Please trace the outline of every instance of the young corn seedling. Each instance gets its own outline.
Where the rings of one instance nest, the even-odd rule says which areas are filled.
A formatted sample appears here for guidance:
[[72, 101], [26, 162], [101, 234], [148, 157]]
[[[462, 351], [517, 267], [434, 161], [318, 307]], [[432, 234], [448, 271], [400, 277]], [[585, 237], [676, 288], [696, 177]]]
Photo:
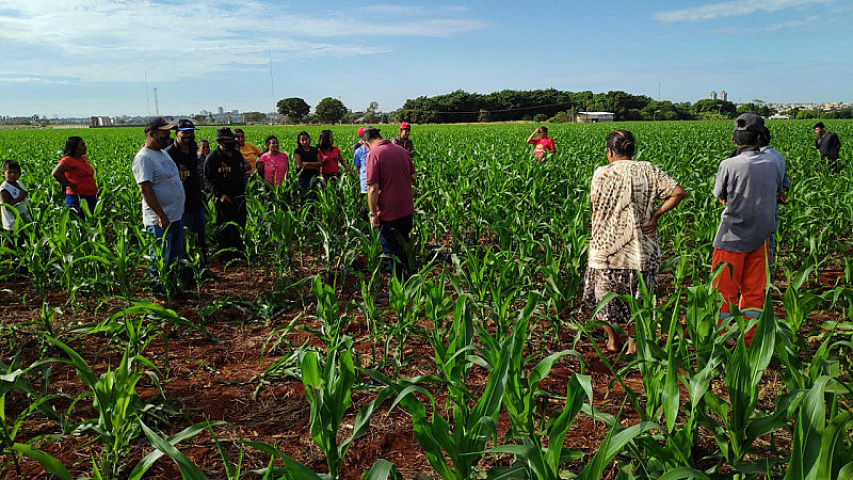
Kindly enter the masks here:
[[[18, 362], [20, 351], [9, 366], [0, 363], [0, 393], [0, 458], [4, 459], [0, 465], [0, 471], [4, 470], [5, 465], [8, 461], [6, 457], [10, 459], [14, 469], [18, 476], [22, 475], [20, 464], [23, 457], [27, 457], [39, 463], [49, 475], [65, 480], [69, 480], [73, 478], [66, 468], [54, 457], [37, 446], [45, 437], [38, 436], [25, 442], [18, 442], [17, 436], [26, 419], [37, 411], [48, 418], [62, 421], [48, 402], [52, 400], [64, 396], [58, 394], [39, 397], [31, 385], [27, 378], [31, 371], [40, 366], [43, 362], [38, 362], [24, 369], [18, 368]], [[7, 399], [13, 392], [26, 397], [31, 402], [25, 408], [13, 415], [7, 411]]]
[[323, 362], [317, 352], [307, 352], [301, 362], [302, 381], [305, 387], [305, 393], [311, 408], [310, 412], [309, 427], [312, 438], [324, 453], [329, 471], [328, 476], [333, 479], [339, 478], [339, 471], [344, 458], [353, 441], [365, 433], [369, 427], [371, 418], [377, 405], [381, 404], [390, 392], [382, 393], [360, 410], [355, 418], [352, 434], [339, 444], [337, 438], [344, 416], [352, 406], [351, 390], [356, 380], [356, 372], [352, 356], [352, 340], [345, 336], [339, 344], [329, 350]]

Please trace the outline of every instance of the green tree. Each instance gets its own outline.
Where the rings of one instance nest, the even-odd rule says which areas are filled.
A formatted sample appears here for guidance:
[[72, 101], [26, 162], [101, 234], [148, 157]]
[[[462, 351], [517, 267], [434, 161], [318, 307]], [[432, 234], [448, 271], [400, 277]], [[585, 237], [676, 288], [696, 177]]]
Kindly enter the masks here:
[[247, 112], [243, 114], [244, 121], [247, 123], [265, 123], [269, 120], [266, 114], [259, 112]]
[[277, 101], [277, 112], [296, 122], [301, 121], [310, 111], [310, 106], [306, 103], [304, 99], [297, 97], [291, 97]]
[[362, 118], [364, 122], [369, 124], [376, 123], [380, 120], [380, 115], [378, 114], [378, 110], [379, 104], [375, 101], [371, 101], [364, 114]]
[[708, 99], [703, 99], [696, 102], [693, 106], [694, 112], [699, 116], [720, 115], [726, 117], [733, 118], [737, 112], [737, 109], [736, 105], [728, 101]]
[[339, 100], [331, 97], [326, 97], [319, 102], [315, 108], [315, 111], [320, 121], [324, 123], [334, 124], [339, 122], [347, 114], [348, 110], [346, 106]]

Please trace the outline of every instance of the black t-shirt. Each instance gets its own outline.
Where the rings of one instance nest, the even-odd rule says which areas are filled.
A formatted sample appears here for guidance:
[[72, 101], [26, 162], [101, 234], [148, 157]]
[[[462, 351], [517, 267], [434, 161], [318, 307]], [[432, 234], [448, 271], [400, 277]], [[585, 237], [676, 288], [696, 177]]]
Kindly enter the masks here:
[[201, 191], [202, 185], [198, 169], [198, 163], [195, 143], [191, 144], [189, 153], [185, 154], [181, 151], [176, 141], [163, 150], [176, 162], [185, 193], [185, 204], [184, 208], [186, 212], [193, 212], [202, 208], [204, 204], [203, 196]]
[[205, 162], [205, 179], [207, 183], [208, 189], [218, 201], [223, 195], [227, 195], [232, 198], [232, 201], [241, 200], [245, 196], [246, 184], [246, 178], [244, 172], [244, 161], [242, 156], [236, 148], [230, 157], [222, 153], [220, 148], [217, 148], [208, 156]]
[[[320, 161], [319, 156], [319, 150], [313, 146], [309, 146], [309, 150], [307, 152], [298, 147], [294, 152], [294, 160], [297, 153], [300, 157], [302, 162], [316, 162]], [[300, 172], [299, 180], [305, 181], [309, 181], [320, 174], [318, 169], [304, 168]]]
[[826, 158], [834, 160], [839, 159], [840, 141], [836, 133], [827, 132], [823, 138], [816, 138], [816, 147], [819, 151], [822, 159]]

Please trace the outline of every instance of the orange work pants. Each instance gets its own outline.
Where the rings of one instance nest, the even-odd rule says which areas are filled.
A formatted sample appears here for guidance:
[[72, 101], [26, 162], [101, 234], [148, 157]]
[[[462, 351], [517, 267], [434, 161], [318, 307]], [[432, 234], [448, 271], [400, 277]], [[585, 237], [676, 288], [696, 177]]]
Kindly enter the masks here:
[[[764, 304], [767, 275], [768, 239], [758, 248], [750, 252], [731, 252], [714, 248], [712, 260], [712, 271], [721, 263], [728, 264], [714, 280], [714, 286], [723, 297], [724, 302], [722, 306], [720, 324], [722, 319], [730, 316], [731, 305], [736, 305], [745, 317], [758, 318], [763, 308]], [[753, 335], [754, 327], [744, 334], [746, 343], [750, 345]], [[740, 298], [738, 301], [738, 291], [740, 291]]]

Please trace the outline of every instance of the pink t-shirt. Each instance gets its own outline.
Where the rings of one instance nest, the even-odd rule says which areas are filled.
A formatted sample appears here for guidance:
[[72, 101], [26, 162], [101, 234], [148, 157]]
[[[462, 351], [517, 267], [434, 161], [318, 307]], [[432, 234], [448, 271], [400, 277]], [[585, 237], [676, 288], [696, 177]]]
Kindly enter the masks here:
[[553, 139], [549, 137], [550, 138], [539, 138], [534, 150], [534, 154], [540, 161], [546, 153], [554, 153], [556, 149]]
[[392, 221], [414, 213], [414, 203], [411, 177], [415, 174], [415, 168], [408, 153], [404, 148], [393, 144], [388, 140], [383, 140], [368, 152], [366, 163], [366, 180], [368, 185], [378, 185], [379, 189], [378, 208], [377, 214], [380, 221]]
[[337, 146], [333, 146], [331, 150], [324, 152], [318, 149], [318, 153], [321, 161], [322, 162], [321, 173], [327, 175], [333, 175], [338, 173], [340, 169], [339, 160], [341, 157], [341, 152]]
[[289, 168], [289, 159], [286, 153], [280, 152], [274, 156], [267, 152], [261, 155], [258, 159], [258, 163], [264, 163], [264, 179], [273, 185], [278, 186], [286, 179]]

